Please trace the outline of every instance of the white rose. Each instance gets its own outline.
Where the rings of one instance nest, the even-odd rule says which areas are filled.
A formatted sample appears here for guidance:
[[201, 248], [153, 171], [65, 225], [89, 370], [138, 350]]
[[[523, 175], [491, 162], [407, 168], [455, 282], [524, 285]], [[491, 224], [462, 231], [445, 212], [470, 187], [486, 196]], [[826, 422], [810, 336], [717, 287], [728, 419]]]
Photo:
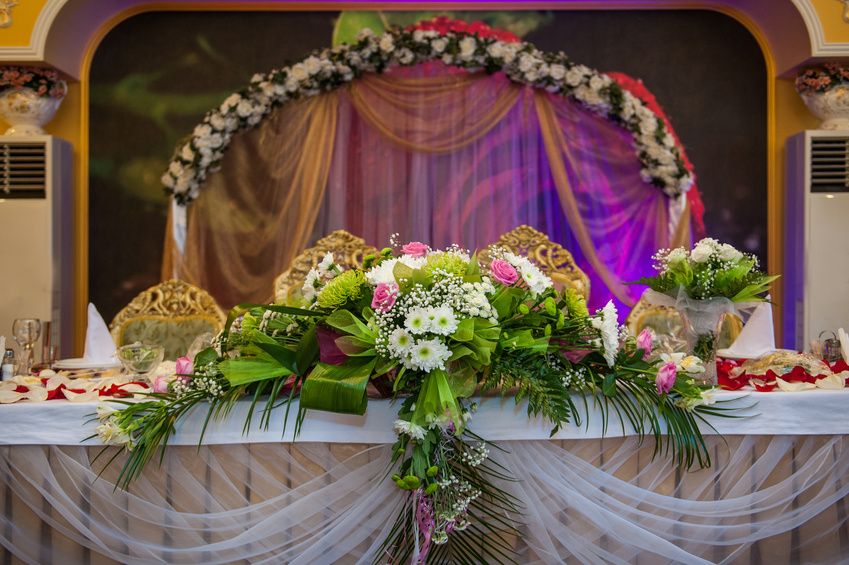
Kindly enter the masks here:
[[223, 139], [221, 135], [216, 133], [217, 134], [212, 134], [209, 138], [209, 146], [213, 148], [220, 147], [223, 143]]
[[583, 76], [579, 70], [575, 66], [566, 72], [565, 78], [566, 82], [569, 86], [575, 87], [579, 85], [583, 81]]
[[169, 188], [173, 188], [175, 183], [174, 178], [170, 173], [166, 172], [161, 176], [160, 180], [163, 185]]
[[392, 36], [388, 34], [384, 34], [381, 38], [379, 44], [380, 49], [385, 52], [388, 53], [393, 51], [395, 47], [394, 44], [394, 40]]
[[692, 260], [697, 263], [702, 263], [707, 261], [710, 257], [713, 252], [712, 248], [706, 245], [702, 245], [701, 243], [697, 244], [690, 254]]
[[431, 42], [431, 47], [434, 53], [440, 54], [444, 51], [447, 46], [447, 40], [443, 38], [437, 38]]
[[671, 265], [679, 263], [685, 261], [687, 258], [687, 253], [685, 249], [679, 247], [674, 249], [673, 249], [667, 254], [666, 258], [666, 262]]
[[241, 95], [237, 94], [232, 94], [223, 102], [222, 107], [236, 107], [241, 100]]
[[453, 63], [453, 57], [449, 54], [444, 54], [441, 58], [442, 62], [447, 65], [452, 65]]
[[194, 153], [190, 145], [186, 143], [183, 147], [180, 154], [181, 158], [186, 161], [192, 161], [194, 158]]
[[299, 63], [292, 66], [289, 73], [291, 77], [300, 82], [305, 80], [310, 76], [306, 68], [303, 63]]
[[173, 176], [178, 177], [183, 173], [183, 169], [182, 164], [176, 161], [172, 161], [169, 165], [169, 169], [168, 170]]
[[285, 87], [287, 91], [292, 92], [296, 91], [299, 86], [299, 81], [293, 76], [289, 76], [285, 82]]
[[472, 37], [466, 37], [459, 42], [460, 52], [460, 57], [467, 60], [471, 58], [477, 48], [477, 44], [476, 40]]
[[500, 42], [496, 42], [487, 47], [487, 52], [491, 57], [496, 58], [502, 58], [504, 53], [503, 44]]
[[253, 107], [251, 103], [243, 99], [239, 104], [236, 109], [237, 114], [241, 117], [245, 118], [251, 115], [253, 110]]
[[524, 77], [527, 82], [534, 82], [540, 78], [538, 72], [534, 70], [529, 70], [529, 71], [525, 73]]
[[212, 128], [207, 124], [200, 124], [194, 128], [193, 133], [193, 137], [200, 138], [208, 136], [212, 133]]
[[591, 78], [589, 82], [589, 86], [594, 90], [600, 90], [604, 86], [604, 82], [600, 77], [596, 75]]
[[504, 62], [508, 64], [513, 62], [514, 58], [515, 59], [518, 48], [517, 44], [503, 44], [503, 56]]
[[565, 77], [566, 73], [565, 65], [558, 64], [554, 64], [550, 66], [549, 72], [551, 77], [556, 80], [561, 80]]
[[640, 123], [640, 129], [643, 134], [652, 134], [656, 131], [658, 126], [656, 117], [653, 116], [649, 119], [643, 119]]
[[203, 153], [203, 149], [210, 147], [209, 137], [207, 136], [205, 137], [193, 138], [194, 146]]
[[414, 41], [421, 43], [424, 39], [424, 35], [423, 30], [417, 30], [413, 33], [413, 37]]
[[718, 251], [719, 256], [722, 260], [731, 261], [737, 261], [743, 257], [743, 253], [739, 251], [732, 246], [728, 244], [720, 244]]
[[210, 117], [210, 123], [212, 127], [216, 130], [224, 130], [226, 122], [223, 117], [218, 113], [213, 113]]
[[414, 59], [414, 55], [412, 51], [406, 48], [404, 48], [398, 51], [397, 56], [399, 62], [406, 65], [411, 63]]
[[525, 73], [529, 71], [534, 66], [535, 62], [533, 57], [523, 52], [519, 59], [518, 68], [521, 72]]
[[250, 116], [247, 120], [247, 123], [252, 126], [257, 124], [261, 121], [262, 117], [260, 114]]

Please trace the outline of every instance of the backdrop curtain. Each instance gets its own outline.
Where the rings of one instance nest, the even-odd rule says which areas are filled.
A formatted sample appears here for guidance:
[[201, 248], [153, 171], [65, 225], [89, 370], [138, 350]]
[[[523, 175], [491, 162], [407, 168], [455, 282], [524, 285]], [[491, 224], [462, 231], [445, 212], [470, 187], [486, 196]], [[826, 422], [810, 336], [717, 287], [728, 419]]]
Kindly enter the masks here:
[[440, 247], [456, 243], [471, 249], [484, 247], [523, 222], [537, 228], [568, 249], [591, 278], [591, 306], [598, 307], [612, 297], [625, 308], [637, 300], [640, 290], [622, 283], [649, 273], [652, 253], [687, 235], [687, 209], [670, 216], [670, 207], [677, 205], [656, 188], [643, 182], [630, 133], [568, 99], [512, 83], [502, 74], [470, 73], [435, 62], [408, 68], [394, 68], [382, 75], [367, 75], [341, 89], [280, 108], [254, 130], [234, 138], [218, 172], [210, 176], [202, 194], [188, 209], [188, 228], [184, 250], [172, 245], [166, 252], [165, 275], [175, 274], [209, 290], [225, 308], [244, 301], [262, 301], [271, 298], [273, 280], [309, 242], [334, 229], [345, 229], [380, 247], [396, 232], [402, 240], [421, 240]]

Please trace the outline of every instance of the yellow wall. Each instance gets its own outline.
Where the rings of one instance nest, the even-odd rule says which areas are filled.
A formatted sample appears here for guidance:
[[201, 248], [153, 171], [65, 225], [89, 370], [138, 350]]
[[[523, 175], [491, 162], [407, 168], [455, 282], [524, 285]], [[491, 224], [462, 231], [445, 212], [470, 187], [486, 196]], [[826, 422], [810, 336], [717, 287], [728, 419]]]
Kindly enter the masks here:
[[826, 42], [839, 43], [849, 43], [849, 24], [842, 19], [843, 7], [840, 2], [833, 0], [809, 0], [818, 13]]
[[31, 32], [34, 27], [37, 17], [48, 0], [19, 0], [18, 5], [12, 8], [12, 12], [13, 24], [7, 28], [0, 29], [0, 46], [28, 46], [30, 41]]

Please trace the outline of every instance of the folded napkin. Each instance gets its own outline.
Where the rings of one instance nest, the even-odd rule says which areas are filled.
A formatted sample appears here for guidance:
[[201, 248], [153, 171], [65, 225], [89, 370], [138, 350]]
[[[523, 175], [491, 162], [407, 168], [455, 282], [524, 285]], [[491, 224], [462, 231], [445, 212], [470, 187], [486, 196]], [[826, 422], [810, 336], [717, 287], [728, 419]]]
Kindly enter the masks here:
[[838, 333], [838, 337], [841, 345], [841, 349], [844, 361], [849, 362], [849, 335], [843, 328], [839, 328]]
[[729, 348], [718, 350], [718, 356], [737, 359], [754, 359], [775, 351], [775, 340], [772, 310], [772, 305], [767, 302], [762, 302], [757, 305], [737, 338]]
[[84, 359], [93, 363], [100, 363], [111, 364], [116, 362], [116, 346], [108, 329], [106, 324], [94, 305], [89, 302], [88, 309], [88, 323], [86, 333], [84, 355]]

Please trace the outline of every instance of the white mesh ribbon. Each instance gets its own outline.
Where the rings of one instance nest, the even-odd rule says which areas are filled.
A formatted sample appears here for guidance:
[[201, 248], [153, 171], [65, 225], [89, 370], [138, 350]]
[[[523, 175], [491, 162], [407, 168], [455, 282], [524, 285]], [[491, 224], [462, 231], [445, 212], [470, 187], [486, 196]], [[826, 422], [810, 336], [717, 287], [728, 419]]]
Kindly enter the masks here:
[[644, 294], [646, 300], [651, 304], [675, 308], [685, 316], [697, 336], [716, 332], [721, 318], [725, 313], [731, 313], [740, 316], [757, 306], [759, 302], [734, 302], [724, 297], [717, 297], [706, 299], [691, 299], [682, 288], [679, 288], [676, 298], [647, 288]]
[[[386, 477], [391, 455], [390, 446], [315, 444], [260, 444], [170, 448], [160, 469], [153, 463], [127, 493], [114, 488], [115, 466], [97, 480], [103, 461], [91, 462], [99, 447], [12, 446], [2, 448], [3, 510], [0, 541], [7, 552], [28, 563], [101, 561], [105, 558], [127, 563], [369, 563], [392, 523], [402, 495]], [[507, 485], [525, 505], [521, 539], [511, 539], [520, 563], [635, 563], [711, 563], [836, 563], [849, 553], [849, 538], [846, 534], [849, 488], [849, 452], [844, 436], [707, 436], [714, 466], [694, 472], [682, 471], [662, 455], [652, 460], [652, 445], [639, 446], [634, 437], [593, 440], [503, 442], [508, 453], [492, 452], [520, 481]]]

